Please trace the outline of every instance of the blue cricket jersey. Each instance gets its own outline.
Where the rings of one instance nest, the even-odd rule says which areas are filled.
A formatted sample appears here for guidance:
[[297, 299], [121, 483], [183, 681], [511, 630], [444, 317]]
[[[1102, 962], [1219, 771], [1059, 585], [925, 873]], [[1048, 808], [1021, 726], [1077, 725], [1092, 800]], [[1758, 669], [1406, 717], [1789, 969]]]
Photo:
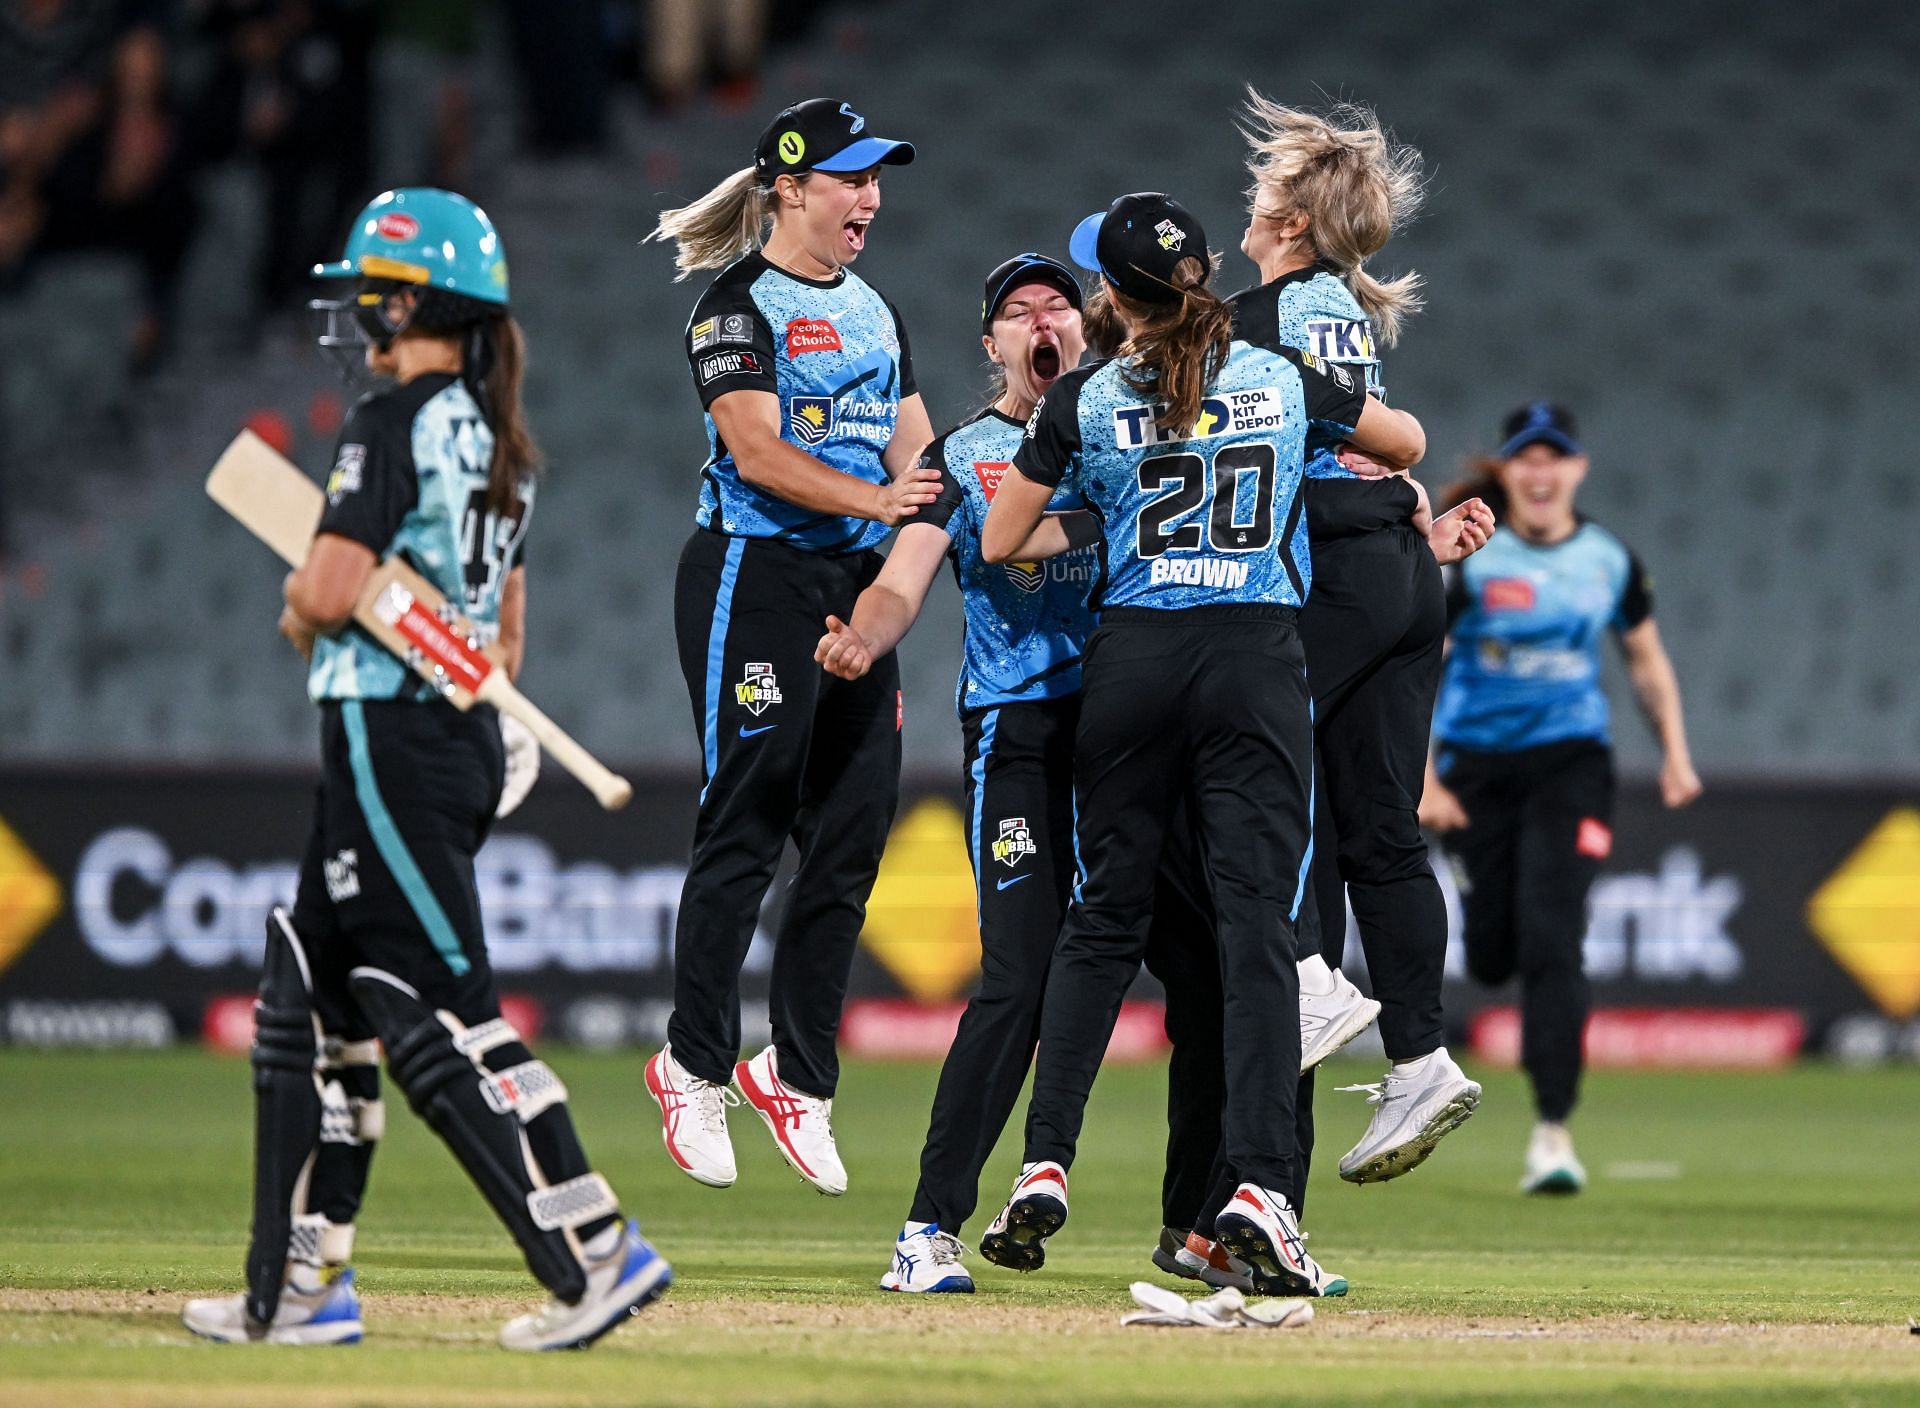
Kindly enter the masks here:
[[1533, 545], [1510, 530], [1496, 534], [1487, 546], [1449, 571], [1450, 649], [1433, 725], [1442, 743], [1481, 751], [1510, 752], [1574, 738], [1609, 742], [1609, 706], [1601, 681], [1601, 643], [1606, 632], [1630, 630], [1652, 616], [1651, 587], [1641, 563], [1619, 539], [1597, 524], [1583, 519], [1571, 537], [1551, 545]]
[[1235, 340], [1192, 428], [1166, 431], [1155, 424], [1156, 405], [1124, 381], [1125, 364], [1109, 360], [1067, 373], [1046, 393], [1030, 421], [1013, 467], [1032, 481], [1076, 493], [1101, 519], [1105, 535], [1104, 580], [1097, 606], [1175, 610], [1220, 603], [1304, 604], [1311, 571], [1300, 497], [1309, 427], [1343, 438], [1351, 434], [1367, 398], [1363, 377], [1290, 348], [1263, 349]]
[[[897, 312], [887, 300], [847, 269], [830, 282], [805, 279], [779, 269], [757, 252], [742, 257], [717, 276], [696, 305], [686, 332], [687, 352], [703, 410], [727, 392], [752, 389], [777, 395], [782, 438], [841, 473], [878, 485], [888, 480], [881, 456], [891, 439], [902, 401], [916, 392], [907, 338]], [[706, 420], [709, 447], [696, 517], [700, 526], [732, 536], [777, 539], [814, 552], [844, 553], [877, 546], [891, 530], [877, 521], [820, 514], [768, 494], [743, 480], [709, 413]]]
[[[1382, 366], [1368, 318], [1345, 281], [1326, 265], [1316, 264], [1287, 274], [1234, 296], [1235, 336], [1262, 348], [1294, 347], [1322, 361], [1345, 365], [1364, 377], [1369, 393], [1385, 399]], [[1409, 522], [1418, 505], [1417, 493], [1407, 478], [1361, 479], [1337, 459], [1340, 438], [1313, 429], [1307, 439], [1306, 513], [1310, 537], [1315, 541], [1357, 535]]]
[[[1097, 618], [1091, 604], [1101, 566], [1099, 552], [1092, 544], [1041, 562], [986, 563], [980, 553], [980, 536], [988, 508], [1023, 438], [1023, 424], [990, 408], [934, 441], [922, 461], [943, 473], [939, 498], [912, 520], [943, 528], [953, 542], [948, 554], [962, 595], [965, 622], [963, 660], [957, 687], [957, 705], [962, 710], [1067, 696], [1080, 690], [1081, 656]], [[1058, 512], [1083, 507], [1078, 497], [1063, 488], [1048, 507]]]

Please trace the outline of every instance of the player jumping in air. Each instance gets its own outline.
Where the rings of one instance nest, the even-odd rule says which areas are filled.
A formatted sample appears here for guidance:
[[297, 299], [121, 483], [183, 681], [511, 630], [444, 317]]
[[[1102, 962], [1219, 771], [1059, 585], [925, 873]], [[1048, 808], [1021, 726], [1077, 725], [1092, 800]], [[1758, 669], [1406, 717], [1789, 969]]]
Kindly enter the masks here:
[[[691, 205], [663, 213], [652, 237], [675, 241], [680, 271], [723, 268], [696, 304], [684, 341], [710, 438], [693, 533], [681, 555], [675, 590], [678, 647], [705, 763], [699, 815], [676, 927], [675, 998], [666, 1047], [647, 1063], [646, 1084], [662, 1112], [664, 1145], [678, 1167], [701, 1183], [726, 1188], [737, 1178], [725, 1107], [744, 1098], [768, 1126], [785, 1161], [819, 1192], [838, 1196], [848, 1184], [829, 1121], [839, 1073], [835, 1041], [855, 947], [896, 804], [903, 702], [894, 660], [853, 682], [824, 675], [812, 657], [823, 618], [852, 615], [855, 598], [881, 571], [878, 543], [935, 497], [937, 474], [915, 464], [932, 433], [897, 310], [852, 271], [880, 207], [880, 168], [912, 161], [912, 145], [874, 136], [850, 104], [817, 98], [780, 112], [761, 134], [752, 163]], [[739, 978], [766, 891], [790, 837], [800, 852], [775, 946], [770, 994], [771, 1046], [741, 1061]]]

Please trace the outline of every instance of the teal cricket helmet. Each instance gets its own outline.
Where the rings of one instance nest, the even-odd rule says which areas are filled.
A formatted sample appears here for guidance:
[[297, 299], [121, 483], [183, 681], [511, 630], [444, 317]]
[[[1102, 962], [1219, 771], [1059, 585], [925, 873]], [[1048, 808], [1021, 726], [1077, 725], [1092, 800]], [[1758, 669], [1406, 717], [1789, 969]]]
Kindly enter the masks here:
[[439, 188], [411, 187], [391, 190], [376, 197], [356, 217], [342, 260], [313, 266], [313, 276], [326, 279], [357, 278], [421, 285], [503, 308], [508, 302], [509, 288], [507, 266], [500, 238], [484, 211], [463, 196]]

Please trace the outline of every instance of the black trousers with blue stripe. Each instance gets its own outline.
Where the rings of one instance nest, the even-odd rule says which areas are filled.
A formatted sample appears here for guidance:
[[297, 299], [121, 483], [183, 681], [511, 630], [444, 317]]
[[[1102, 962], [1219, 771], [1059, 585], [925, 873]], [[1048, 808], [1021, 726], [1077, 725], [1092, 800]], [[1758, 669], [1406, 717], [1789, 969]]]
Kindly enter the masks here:
[[703, 756], [701, 804], [676, 926], [675, 1007], [667, 1029], [674, 1056], [692, 1075], [721, 1084], [731, 1079], [741, 1042], [739, 978], [769, 886], [789, 839], [800, 856], [778, 926], [770, 987], [770, 1019], [781, 1079], [807, 1094], [831, 1098], [839, 1080], [836, 1039], [854, 952], [897, 802], [903, 704], [896, 660], [888, 654], [859, 682], [828, 676], [812, 658], [829, 613], [849, 620], [858, 593], [876, 577], [884, 559], [874, 551], [834, 557], [763, 539], [744, 539], [696, 529], [683, 551], [675, 584], [676, 637]]
[[[493, 972], [488, 959], [473, 862], [491, 827], [504, 779], [504, 752], [497, 715], [488, 705], [463, 713], [442, 701], [332, 701], [321, 705], [322, 774], [298, 882], [292, 921], [309, 959], [315, 1010], [327, 1035], [354, 1042], [379, 1037], [390, 1049], [405, 1031], [379, 1031], [351, 994], [348, 977], [356, 966], [379, 968], [415, 990], [424, 1009], [449, 1012], [468, 1028], [501, 1016]], [[364, 1191], [371, 1149], [321, 1142], [308, 1185], [307, 1206], [339, 1223], [353, 1222]], [[548, 1180], [560, 1182], [592, 1171], [564, 1103], [548, 1107], [525, 1128], [529, 1143]], [[522, 1041], [497, 1046], [483, 1058], [490, 1070], [506, 1070], [533, 1058]], [[350, 1095], [371, 1099], [378, 1093], [371, 1068], [350, 1068], [344, 1075]], [[612, 1219], [602, 1219], [580, 1229], [590, 1236]]]

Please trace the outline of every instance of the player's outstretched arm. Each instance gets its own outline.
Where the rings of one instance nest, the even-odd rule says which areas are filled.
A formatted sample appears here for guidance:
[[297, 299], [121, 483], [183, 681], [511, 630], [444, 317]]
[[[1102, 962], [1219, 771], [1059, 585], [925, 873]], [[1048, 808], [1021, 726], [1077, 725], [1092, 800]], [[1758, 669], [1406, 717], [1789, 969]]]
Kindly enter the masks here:
[[1003, 478], [982, 527], [982, 557], [990, 564], [1023, 559], [1023, 550], [1044, 516], [1055, 487], [1030, 480], [1016, 463]]
[[922, 397], [917, 392], [901, 401], [893, 432], [882, 455], [882, 462], [889, 475], [897, 479], [905, 472], [917, 466], [922, 453], [933, 439], [932, 425]]
[[1046, 513], [1012, 558], [1020, 562], [1038, 562], [1099, 542], [1101, 535], [1100, 523], [1094, 514], [1084, 509], [1068, 512]]
[[816, 646], [815, 659], [827, 672], [848, 680], [861, 678], [876, 660], [895, 648], [914, 623], [951, 542], [945, 531], [931, 524], [908, 523], [899, 534], [878, 577], [857, 598], [850, 624], [829, 616], [826, 631]]

